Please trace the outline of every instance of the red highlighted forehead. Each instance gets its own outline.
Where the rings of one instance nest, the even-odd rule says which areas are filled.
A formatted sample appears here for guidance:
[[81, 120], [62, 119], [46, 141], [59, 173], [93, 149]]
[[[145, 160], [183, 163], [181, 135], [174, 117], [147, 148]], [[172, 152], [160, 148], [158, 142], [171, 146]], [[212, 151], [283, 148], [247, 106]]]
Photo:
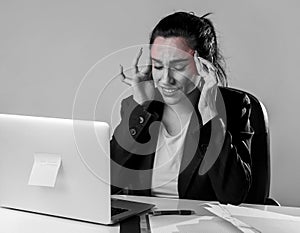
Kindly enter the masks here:
[[189, 47], [185, 39], [181, 37], [171, 37], [167, 38], [161, 37], [157, 37], [152, 45], [151, 50], [151, 57], [155, 59], [160, 61], [165, 62], [172, 60], [181, 59], [190, 59], [192, 56], [193, 58], [194, 50]]

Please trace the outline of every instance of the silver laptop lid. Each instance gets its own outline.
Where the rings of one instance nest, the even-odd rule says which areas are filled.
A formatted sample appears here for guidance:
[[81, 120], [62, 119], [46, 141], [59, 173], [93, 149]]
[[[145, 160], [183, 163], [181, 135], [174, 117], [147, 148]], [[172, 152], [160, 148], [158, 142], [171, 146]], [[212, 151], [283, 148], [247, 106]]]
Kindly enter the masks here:
[[107, 224], [111, 222], [110, 195], [110, 184], [109, 127], [107, 123], [100, 122], [50, 118], [12, 115], [0, 114], [0, 200], [1, 206], [65, 217]]

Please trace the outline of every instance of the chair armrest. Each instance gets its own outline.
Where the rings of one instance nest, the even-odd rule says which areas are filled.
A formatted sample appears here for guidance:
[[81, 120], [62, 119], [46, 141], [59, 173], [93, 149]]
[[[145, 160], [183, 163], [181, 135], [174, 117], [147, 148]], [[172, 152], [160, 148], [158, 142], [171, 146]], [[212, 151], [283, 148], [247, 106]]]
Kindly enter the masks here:
[[266, 197], [265, 204], [266, 205], [270, 205], [281, 206], [279, 202], [272, 198], [268, 197], [267, 199]]

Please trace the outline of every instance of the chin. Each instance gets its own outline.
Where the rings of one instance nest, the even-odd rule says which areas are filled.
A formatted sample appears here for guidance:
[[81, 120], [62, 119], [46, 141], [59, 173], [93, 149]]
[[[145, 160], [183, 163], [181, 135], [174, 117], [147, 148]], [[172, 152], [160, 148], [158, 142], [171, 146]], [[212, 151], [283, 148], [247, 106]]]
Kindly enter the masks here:
[[171, 97], [167, 97], [163, 96], [164, 103], [168, 105], [175, 105], [179, 103], [180, 101], [180, 99], [179, 98]]

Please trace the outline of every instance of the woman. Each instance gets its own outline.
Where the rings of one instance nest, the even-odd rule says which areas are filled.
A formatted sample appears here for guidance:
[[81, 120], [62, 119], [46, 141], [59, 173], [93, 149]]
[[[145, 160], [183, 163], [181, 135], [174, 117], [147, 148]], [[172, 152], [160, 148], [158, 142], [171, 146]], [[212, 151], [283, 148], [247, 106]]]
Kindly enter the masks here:
[[153, 30], [150, 39], [150, 65], [143, 70], [139, 68], [138, 63], [142, 53], [142, 48], [134, 61], [134, 76], [126, 76], [121, 65], [121, 74], [124, 82], [132, 87], [133, 95], [122, 101], [121, 112], [121, 121], [115, 131], [111, 142], [112, 174], [113, 193], [121, 191], [126, 194], [143, 195], [204, 200], [215, 200], [225, 203], [238, 204], [244, 201], [251, 184], [251, 161], [249, 149], [252, 132], [249, 124], [250, 102], [247, 96], [222, 87], [227, 85], [226, 75], [222, 66], [222, 58], [219, 53], [215, 31], [211, 21], [207, 19], [207, 15], [198, 17], [191, 13], [177, 12], [162, 19]]

